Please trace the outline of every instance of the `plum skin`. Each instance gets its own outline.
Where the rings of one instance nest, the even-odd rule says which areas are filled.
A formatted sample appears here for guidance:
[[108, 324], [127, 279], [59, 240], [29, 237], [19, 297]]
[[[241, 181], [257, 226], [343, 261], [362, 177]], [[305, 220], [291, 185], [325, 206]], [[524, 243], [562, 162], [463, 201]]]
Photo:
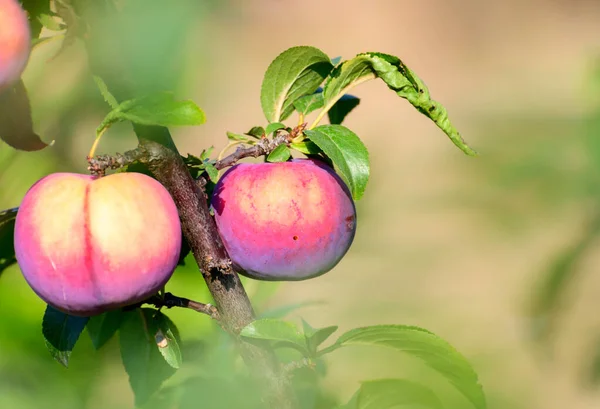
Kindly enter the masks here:
[[329, 271], [338, 264], [351, 246], [356, 230], [356, 208], [347, 187], [335, 172], [323, 162], [311, 159], [294, 159], [289, 162], [252, 164], [244, 163], [235, 165], [224, 174], [215, 187], [211, 201], [217, 228], [232, 261], [242, 274], [251, 278], [268, 281], [297, 281], [317, 277]]
[[90, 316], [142, 301], [158, 292], [170, 278], [177, 264], [181, 247], [181, 227], [177, 209], [167, 190], [155, 179], [140, 173], [119, 173], [99, 178], [88, 175], [69, 173], [54, 173], [39, 180], [26, 193], [16, 217], [14, 239], [16, 259], [27, 282], [38, 296], [56, 309], [75, 316]]
[[0, 0], [0, 91], [18, 80], [25, 69], [29, 59], [31, 50], [31, 34], [27, 15], [17, 0]]

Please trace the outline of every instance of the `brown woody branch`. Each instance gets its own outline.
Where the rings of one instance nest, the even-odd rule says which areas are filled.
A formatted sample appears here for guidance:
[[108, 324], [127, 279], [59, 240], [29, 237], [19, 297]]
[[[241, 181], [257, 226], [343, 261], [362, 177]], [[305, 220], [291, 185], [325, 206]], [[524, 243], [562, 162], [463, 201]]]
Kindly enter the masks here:
[[224, 158], [216, 162], [214, 166], [217, 170], [221, 170], [227, 167], [232, 166], [242, 159], [250, 157], [256, 158], [260, 156], [265, 156], [269, 154], [279, 146], [284, 144], [289, 145], [293, 139], [303, 131], [307, 125], [306, 123], [298, 126], [289, 133], [279, 133], [273, 139], [263, 138], [253, 145], [248, 147], [238, 147], [235, 152]]
[[191, 300], [186, 298], [176, 296], [173, 294], [168, 292], [161, 295], [156, 295], [148, 299], [144, 303], [153, 305], [158, 308], [170, 308], [177, 307], [190, 309], [200, 313], [205, 314], [216, 321], [220, 321], [220, 316], [216, 307], [212, 305]]

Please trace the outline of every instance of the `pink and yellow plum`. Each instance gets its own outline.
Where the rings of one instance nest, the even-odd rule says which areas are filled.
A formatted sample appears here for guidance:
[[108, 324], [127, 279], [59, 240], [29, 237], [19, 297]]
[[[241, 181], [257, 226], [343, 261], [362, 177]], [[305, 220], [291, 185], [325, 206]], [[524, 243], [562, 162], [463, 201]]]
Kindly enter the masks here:
[[27, 15], [17, 0], [0, 0], [0, 91], [16, 81], [20, 78], [26, 66], [29, 59], [31, 47], [31, 35]]
[[245, 163], [236, 165], [225, 172], [215, 187], [211, 203], [219, 233], [234, 264], [248, 277], [270, 281], [298, 281], [320, 276], [335, 267], [349, 249], [354, 238], [356, 227], [356, 212], [353, 200], [345, 184], [326, 163], [310, 159], [294, 159], [290, 162], [253, 164]]
[[170, 278], [177, 264], [181, 246], [181, 227], [177, 209], [167, 190], [155, 179], [140, 173], [119, 173], [99, 178], [74, 173], [55, 173], [40, 179], [27, 191], [17, 214], [14, 237], [16, 258], [25, 279], [38, 296], [56, 309], [72, 315], [89, 316], [139, 302], [158, 292]]

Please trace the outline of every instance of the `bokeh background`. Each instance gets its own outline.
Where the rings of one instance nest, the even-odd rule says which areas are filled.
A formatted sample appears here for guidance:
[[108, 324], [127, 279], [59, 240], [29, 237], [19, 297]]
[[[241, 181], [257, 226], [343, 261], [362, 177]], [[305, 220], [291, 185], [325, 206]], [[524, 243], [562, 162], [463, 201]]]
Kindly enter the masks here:
[[[149, 48], [154, 47], [164, 61], [176, 55], [181, 64], [169, 79], [180, 97], [193, 99], [208, 114], [205, 126], [172, 130], [181, 153], [197, 154], [211, 145], [217, 152], [227, 144], [225, 131], [243, 132], [255, 125], [265, 125], [258, 98], [263, 74], [272, 59], [289, 46], [314, 45], [333, 57], [349, 58], [362, 51], [380, 51], [398, 56], [426, 82], [434, 98], [446, 106], [455, 125], [480, 155], [476, 159], [462, 155], [436, 126], [381, 84], [371, 81], [353, 90], [363, 101], [344, 123], [363, 139], [371, 154], [371, 179], [363, 199], [357, 203], [359, 223], [355, 242], [344, 260], [330, 273], [310, 281], [277, 285], [245, 281], [259, 312], [298, 303], [304, 306], [288, 314], [291, 319], [302, 317], [314, 326], [340, 325], [340, 332], [358, 326], [389, 323], [419, 325], [447, 339], [473, 363], [493, 409], [597, 409], [600, 398], [595, 382], [600, 378], [600, 242], [597, 221], [600, 204], [600, 27], [600, 3], [591, 0], [419, 1], [229, 0], [221, 2], [148, 2], [147, 11], [157, 22], [147, 34]], [[73, 353], [69, 370], [59, 366], [47, 353], [40, 330], [44, 304], [33, 294], [14, 265], [0, 277], [0, 408], [133, 408], [133, 399], [114, 339], [99, 352], [94, 352], [85, 333]], [[78, 42], [54, 58], [61, 41], [41, 45], [33, 55], [23, 78], [30, 94], [36, 131], [55, 146], [33, 153], [17, 152], [0, 141], [0, 208], [17, 207], [28, 188], [41, 177], [55, 171], [85, 172], [85, 157], [93, 141], [96, 126], [108, 111], [91, 79], [82, 45]], [[405, 377], [424, 380], [442, 396], [448, 408], [466, 407], [467, 403], [440, 378], [417, 361], [390, 350], [356, 348], [339, 351], [328, 357], [324, 384], [333, 396], [344, 403], [363, 380], [386, 377]], [[220, 342], [209, 319], [186, 310], [166, 312], [177, 323], [185, 343], [184, 366], [167, 384], [175, 384], [187, 374], [212, 370], [200, 356], [206, 342]], [[177, 271], [166, 290], [205, 302], [208, 296], [192, 260]], [[101, 143], [99, 154], [133, 149], [137, 140], [127, 124], [112, 127]], [[154, 60], [136, 67], [140, 74], [157, 69]], [[190, 407], [212, 407], [198, 396]], [[188, 26], [171, 37], [167, 34], [185, 22]], [[194, 12], [180, 13], [184, 4]], [[159, 7], [180, 10], [169, 14]]]

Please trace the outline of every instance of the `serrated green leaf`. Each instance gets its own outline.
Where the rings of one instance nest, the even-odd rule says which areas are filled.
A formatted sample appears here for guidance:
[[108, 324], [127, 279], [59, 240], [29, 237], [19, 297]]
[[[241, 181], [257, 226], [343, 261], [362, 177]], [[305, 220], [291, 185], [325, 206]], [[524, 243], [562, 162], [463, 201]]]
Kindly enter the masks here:
[[289, 322], [276, 319], [267, 318], [256, 320], [244, 327], [240, 333], [241, 336], [247, 339], [270, 342], [276, 344], [291, 347], [300, 351], [308, 357], [308, 352], [304, 336], [300, 333], [295, 325]]
[[217, 183], [219, 174], [218, 170], [213, 165], [209, 163], [205, 163], [204, 168], [206, 171], [209, 177], [212, 182]]
[[159, 351], [156, 341], [155, 335], [159, 329], [153, 318], [156, 310], [145, 308], [140, 308], [125, 313], [123, 321], [119, 330], [119, 339], [122, 362], [129, 377], [129, 381], [135, 396], [135, 405], [139, 406], [147, 402], [150, 398], [160, 387], [164, 381], [174, 374], [176, 370], [167, 363]]
[[297, 112], [304, 115], [307, 115], [312, 112], [323, 107], [324, 105], [324, 100], [322, 92], [317, 92], [312, 94], [304, 96], [298, 99], [294, 102], [294, 106]]
[[266, 134], [265, 130], [264, 128], [259, 126], [254, 126], [256, 127], [252, 127], [246, 134], [250, 136], [252, 136], [256, 138], [261, 138], [265, 136]]
[[61, 31], [67, 28], [65, 26], [56, 20], [51, 15], [47, 14], [41, 14], [37, 16], [38, 21], [46, 28], [52, 31]]
[[102, 122], [101, 128], [119, 121], [123, 121], [127, 120], [137, 124], [151, 126], [162, 126], [166, 127], [175, 126], [189, 126], [200, 125], [205, 122], [205, 114], [194, 102], [189, 100], [181, 101], [176, 101], [172, 93], [168, 92], [162, 92], [152, 95], [122, 102], [117, 108], [112, 110]]
[[324, 152], [314, 143], [309, 140], [305, 141], [296, 143], [292, 143], [290, 144], [290, 148], [294, 149], [302, 153], [307, 155], [311, 155], [318, 154]]
[[369, 177], [370, 169], [368, 151], [358, 136], [348, 129], [340, 125], [323, 125], [311, 130], [306, 130], [305, 133], [332, 161], [336, 170], [340, 175], [349, 188], [354, 200], [359, 200], [362, 196], [366, 187]]
[[468, 361], [448, 343], [436, 335], [424, 329], [418, 327], [399, 325], [379, 325], [354, 329], [345, 333], [331, 346], [319, 352], [320, 356], [345, 346], [354, 345], [372, 345], [389, 347], [409, 354], [418, 358], [442, 375], [478, 409], [483, 409], [487, 407], [485, 397], [477, 375]]
[[90, 318], [86, 325], [87, 331], [92, 341], [93, 346], [97, 350], [99, 349], [115, 335], [121, 325], [123, 314], [122, 310], [118, 309], [94, 316]]
[[119, 104], [115, 97], [109, 91], [107, 86], [101, 77], [93, 75], [93, 78], [96, 85], [104, 99], [107, 104], [113, 109], [118, 109]]
[[16, 263], [14, 244], [14, 235], [15, 221], [18, 210], [18, 208], [14, 208], [12, 209], [8, 209], [0, 212], [0, 275], [7, 268]]
[[345, 118], [353, 109], [359, 105], [360, 99], [352, 95], [346, 94], [335, 103], [328, 112], [329, 122], [332, 124], [341, 124]]
[[174, 323], [165, 315], [159, 312], [155, 315], [154, 320], [158, 328], [158, 329], [154, 335], [155, 341], [160, 353], [161, 353], [167, 363], [172, 367], [176, 369], [180, 369], [182, 362], [182, 357], [181, 350], [179, 345], [180, 341], [178, 331]]
[[247, 137], [247, 136], [231, 132], [227, 131], [226, 134], [229, 140], [235, 141], [246, 142], [247, 142], [251, 139]]
[[286, 127], [286, 125], [280, 122], [275, 122], [267, 125], [267, 126], [265, 129], [265, 133], [268, 135], [278, 130], [287, 128]]
[[394, 409], [402, 407], [412, 408], [435, 409], [442, 409], [443, 405], [437, 396], [428, 388], [417, 383], [401, 379], [380, 379], [362, 382], [360, 388], [347, 405], [343, 406], [344, 409]]
[[48, 304], [43, 317], [42, 328], [42, 333], [45, 339], [45, 343], [53, 358], [65, 367], [68, 367], [69, 359], [72, 351], [81, 333], [85, 327], [89, 319], [88, 317], [80, 317], [72, 316], [57, 310]]
[[333, 67], [328, 56], [315, 47], [303, 46], [289, 48], [274, 59], [266, 71], [261, 88], [261, 105], [266, 118], [270, 122], [277, 122], [286, 119], [293, 111], [293, 102], [299, 98], [313, 93], [327, 76]]
[[446, 109], [439, 103], [431, 99], [429, 91], [424, 82], [397, 57], [387, 54], [370, 52], [360, 54], [350, 60], [345, 61], [334, 69], [330, 74], [325, 83], [323, 92], [325, 103], [324, 111], [328, 111], [338, 99], [342, 97], [350, 89], [359, 84], [372, 79], [379, 78], [385, 82], [387, 86], [399, 96], [407, 100], [420, 112], [432, 120], [450, 139], [453, 143], [467, 155], [475, 156], [476, 152], [467, 145], [456, 128], [450, 122]]
[[266, 160], [269, 162], [284, 162], [288, 160], [291, 156], [291, 153], [289, 149], [286, 145], [283, 144], [278, 146], [267, 156]]

